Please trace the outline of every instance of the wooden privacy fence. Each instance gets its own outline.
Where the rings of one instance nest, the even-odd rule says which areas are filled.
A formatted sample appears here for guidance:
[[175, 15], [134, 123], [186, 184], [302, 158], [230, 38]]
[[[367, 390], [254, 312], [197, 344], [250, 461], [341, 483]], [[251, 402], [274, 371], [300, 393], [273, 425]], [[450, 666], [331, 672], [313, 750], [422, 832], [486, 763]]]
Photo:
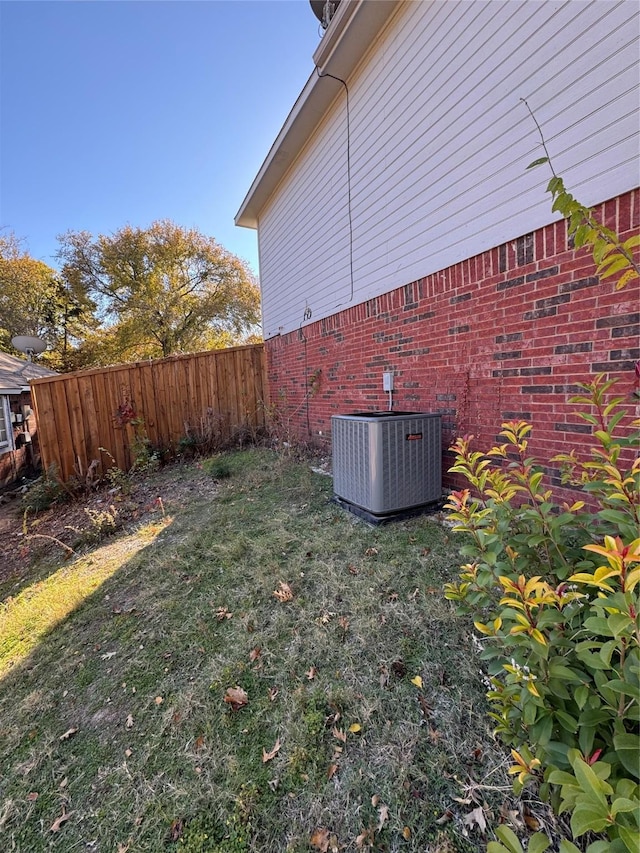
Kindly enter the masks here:
[[152, 447], [175, 452], [181, 439], [203, 435], [226, 444], [241, 430], [256, 431], [265, 425], [266, 378], [263, 345], [259, 344], [84, 371], [34, 380], [31, 384], [32, 397], [38, 425], [38, 436], [44, 469], [56, 466], [58, 476], [65, 482], [72, 477], [85, 478], [93, 461], [98, 476], [114, 465], [129, 471], [134, 461], [132, 445], [137, 437], [146, 435]]

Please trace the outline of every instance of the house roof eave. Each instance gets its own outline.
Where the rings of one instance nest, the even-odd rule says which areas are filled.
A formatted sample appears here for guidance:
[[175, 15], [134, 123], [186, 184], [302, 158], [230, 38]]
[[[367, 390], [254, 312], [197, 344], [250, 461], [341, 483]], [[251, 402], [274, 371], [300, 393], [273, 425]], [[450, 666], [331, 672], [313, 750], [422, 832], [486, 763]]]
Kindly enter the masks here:
[[319, 76], [330, 75], [346, 80], [401, 0], [342, 0], [331, 23], [313, 57], [315, 67], [266, 157], [235, 218], [235, 225], [257, 229], [259, 213], [319, 123], [341, 87], [339, 81]]

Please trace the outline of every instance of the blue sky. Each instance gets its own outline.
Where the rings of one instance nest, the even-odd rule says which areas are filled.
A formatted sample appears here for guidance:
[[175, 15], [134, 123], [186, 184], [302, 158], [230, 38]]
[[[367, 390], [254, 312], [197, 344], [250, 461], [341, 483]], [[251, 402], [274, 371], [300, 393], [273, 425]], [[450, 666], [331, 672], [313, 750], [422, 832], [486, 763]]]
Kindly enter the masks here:
[[320, 40], [318, 25], [307, 0], [125, 0], [34, 2], [26, 0], [0, 2], [0, 227], [14, 231], [34, 257], [56, 267], [57, 235], [71, 229], [109, 234], [125, 224], [144, 226], [166, 217], [184, 226], [198, 228], [250, 263], [257, 272], [257, 243], [254, 231], [237, 228], [232, 221], [253, 179], [313, 67], [312, 54]]

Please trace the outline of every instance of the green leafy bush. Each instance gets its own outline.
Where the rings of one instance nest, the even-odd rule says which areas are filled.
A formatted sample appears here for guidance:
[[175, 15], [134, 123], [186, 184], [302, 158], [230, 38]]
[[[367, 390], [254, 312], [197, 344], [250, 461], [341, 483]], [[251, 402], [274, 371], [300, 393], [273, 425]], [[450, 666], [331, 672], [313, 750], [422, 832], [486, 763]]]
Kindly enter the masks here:
[[79, 484], [74, 480], [70, 480], [65, 483], [60, 479], [56, 465], [52, 464], [42, 476], [31, 486], [22, 499], [22, 505], [25, 510], [36, 513], [48, 509], [54, 505], [70, 502], [76, 497], [79, 491]]
[[640, 846], [640, 736], [638, 732], [640, 717], [640, 462], [629, 450], [637, 444], [638, 433], [631, 433], [623, 398], [608, 399], [613, 383], [599, 376], [573, 401], [583, 406], [580, 416], [593, 427], [594, 444], [587, 459], [581, 460], [574, 452], [553, 457], [563, 468], [563, 481], [584, 491], [585, 499], [559, 506], [544, 483], [545, 471], [527, 451], [531, 425], [521, 421], [504, 423], [500, 434], [506, 442], [483, 453], [472, 449], [472, 437], [459, 438], [453, 446], [457, 458], [451, 470], [464, 476], [472, 488], [452, 493], [446, 506], [457, 529], [470, 535], [462, 551], [469, 562], [462, 567], [459, 582], [446, 585], [445, 595], [474, 617], [474, 624], [483, 637], [481, 657], [486, 661], [490, 681], [489, 698], [498, 735], [512, 748], [514, 784], [516, 791], [533, 778], [540, 780], [542, 796], [550, 797], [557, 811], [570, 811], [574, 839], [591, 831], [607, 835], [607, 849], [637, 851]]
[[223, 456], [218, 456], [203, 460], [202, 468], [208, 475], [217, 480], [230, 478], [232, 474], [232, 467], [228, 459]]

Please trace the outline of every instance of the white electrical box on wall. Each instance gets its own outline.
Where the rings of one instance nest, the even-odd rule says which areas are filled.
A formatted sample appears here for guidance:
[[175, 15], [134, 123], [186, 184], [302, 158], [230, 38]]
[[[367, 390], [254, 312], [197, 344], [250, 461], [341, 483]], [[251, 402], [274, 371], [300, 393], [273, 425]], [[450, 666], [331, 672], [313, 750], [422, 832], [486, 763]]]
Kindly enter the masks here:
[[383, 389], [386, 393], [394, 390], [394, 376], [393, 372], [383, 372]]

